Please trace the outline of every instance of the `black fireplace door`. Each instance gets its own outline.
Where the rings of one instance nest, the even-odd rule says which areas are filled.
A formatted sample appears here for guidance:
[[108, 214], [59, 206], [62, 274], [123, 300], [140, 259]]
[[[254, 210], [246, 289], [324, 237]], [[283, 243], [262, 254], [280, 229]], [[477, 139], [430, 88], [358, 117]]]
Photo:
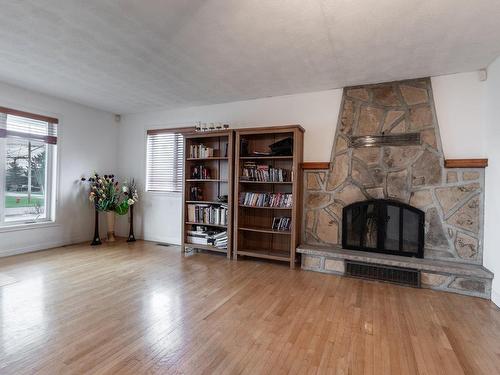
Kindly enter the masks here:
[[423, 258], [424, 238], [424, 228], [425, 216], [424, 212], [416, 208], [399, 202], [388, 200], [370, 200], [351, 204], [343, 208], [342, 242], [343, 248], [348, 249], [368, 251], [385, 253]]

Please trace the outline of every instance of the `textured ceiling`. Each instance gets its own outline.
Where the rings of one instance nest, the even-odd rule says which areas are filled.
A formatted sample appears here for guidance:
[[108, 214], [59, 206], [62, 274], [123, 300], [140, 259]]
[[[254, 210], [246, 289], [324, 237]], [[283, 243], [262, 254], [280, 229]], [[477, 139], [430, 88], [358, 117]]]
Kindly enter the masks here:
[[484, 67], [500, 54], [500, 0], [494, 0], [252, 0], [120, 0], [0, 0], [0, 80], [117, 113], [139, 112], [159, 107], [172, 108], [334, 88], [343, 86], [474, 70]]

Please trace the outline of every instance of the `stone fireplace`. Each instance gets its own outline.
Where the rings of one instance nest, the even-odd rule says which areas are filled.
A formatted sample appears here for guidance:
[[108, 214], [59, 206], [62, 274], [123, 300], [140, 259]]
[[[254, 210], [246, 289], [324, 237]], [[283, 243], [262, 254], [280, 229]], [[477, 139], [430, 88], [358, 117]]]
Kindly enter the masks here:
[[[401, 260], [399, 266], [418, 266], [422, 276], [422, 286], [489, 298], [492, 274], [482, 267], [483, 249], [482, 245], [483, 231], [484, 169], [448, 169], [444, 167], [444, 159], [430, 78], [345, 88], [332, 153], [330, 171], [312, 171], [305, 173], [303, 244], [298, 250], [302, 255], [302, 268], [323, 272], [343, 273], [342, 261], [352, 255], [342, 246], [343, 220], [344, 208], [354, 203], [372, 200], [389, 200], [413, 207], [425, 214], [423, 241], [423, 258], [419, 263], [415, 260]], [[378, 262], [399, 263], [395, 256], [377, 257]]]

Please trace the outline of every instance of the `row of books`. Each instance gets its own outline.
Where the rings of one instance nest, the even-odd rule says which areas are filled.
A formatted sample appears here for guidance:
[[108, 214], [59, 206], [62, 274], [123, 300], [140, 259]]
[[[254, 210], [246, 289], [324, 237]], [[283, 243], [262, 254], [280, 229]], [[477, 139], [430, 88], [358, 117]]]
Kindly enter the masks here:
[[198, 144], [200, 145], [192, 145], [190, 146], [189, 155], [190, 158], [205, 158], [214, 157], [214, 149], [210, 147], [208, 147], [202, 144]]
[[227, 242], [228, 240], [227, 231], [211, 231], [201, 226], [198, 230], [191, 230], [187, 231], [187, 242], [191, 244], [206, 245], [210, 245], [216, 247], [220, 249], [227, 249]]
[[227, 225], [228, 208], [226, 204], [217, 205], [201, 204], [188, 204], [187, 208], [188, 220], [190, 222], [204, 224], [223, 225]]
[[197, 165], [192, 168], [191, 174], [191, 178], [194, 179], [210, 179], [211, 177], [210, 169], [206, 167], [203, 165]]
[[242, 171], [240, 179], [245, 180], [251, 181], [270, 182], [286, 182], [291, 181], [291, 175], [290, 171], [285, 169], [279, 168], [275, 168], [269, 165], [258, 165], [254, 162], [245, 162], [243, 165]]
[[282, 231], [290, 231], [291, 225], [291, 217], [274, 217], [273, 219], [272, 228], [273, 230]]
[[292, 194], [290, 193], [262, 193], [248, 192], [240, 193], [239, 200], [239, 204], [244, 206], [265, 207], [291, 208], [293, 203]]
[[201, 187], [195, 186], [191, 186], [189, 190], [189, 196], [190, 200], [195, 201], [199, 201], [203, 200], [203, 191]]

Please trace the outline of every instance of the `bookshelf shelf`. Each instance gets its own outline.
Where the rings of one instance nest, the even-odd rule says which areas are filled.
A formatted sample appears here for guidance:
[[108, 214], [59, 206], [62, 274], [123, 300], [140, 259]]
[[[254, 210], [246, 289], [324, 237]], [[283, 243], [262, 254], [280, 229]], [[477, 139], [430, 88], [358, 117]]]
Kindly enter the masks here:
[[[239, 256], [259, 258], [287, 262], [291, 268], [295, 268], [296, 258], [295, 250], [300, 240], [301, 194], [301, 188], [302, 178], [300, 166], [303, 158], [303, 128], [297, 125], [261, 128], [239, 129], [235, 131], [235, 164], [234, 171], [236, 181], [234, 199], [233, 257], [237, 260]], [[270, 145], [278, 143], [287, 145], [281, 150], [283, 155], [252, 155], [253, 152], [269, 153]], [[252, 181], [245, 178], [252, 178], [264, 181]], [[281, 180], [286, 181], [265, 181], [268, 179]], [[287, 201], [291, 206], [283, 207]]]
[[247, 156], [243, 157], [238, 158], [241, 160], [293, 160], [293, 156]]
[[187, 179], [184, 181], [189, 182], [215, 182], [224, 183], [228, 183], [228, 180], [214, 179]]
[[294, 208], [292, 207], [274, 207], [258, 206], [240, 205], [239, 206], [239, 207], [244, 208], [260, 209], [277, 210], [291, 210]]
[[256, 227], [240, 227], [239, 230], [242, 231], [247, 231], [263, 233], [276, 234], [287, 235], [291, 235], [291, 231], [282, 231], [269, 229]]
[[193, 201], [186, 201], [186, 203], [195, 204], [203, 204], [220, 205], [225, 205], [229, 204], [227, 202], [213, 201], [195, 200], [191, 200]]
[[280, 261], [291, 262], [291, 257], [287, 251], [265, 250], [252, 250], [242, 249], [238, 251], [238, 255], [254, 257], [258, 258], [276, 260]]
[[[185, 173], [182, 224], [183, 231], [181, 249], [185, 252], [195, 249], [207, 250], [226, 254], [229, 259], [232, 255], [233, 219], [232, 203], [233, 199], [233, 160], [234, 131], [230, 130], [201, 133], [189, 133], [185, 135], [185, 150], [184, 167]], [[214, 241], [219, 245], [227, 242], [227, 249], [222, 249], [213, 245]], [[207, 224], [200, 221], [209, 221], [213, 224]], [[225, 202], [217, 198], [224, 197]], [[211, 177], [215, 178], [201, 178], [199, 177]], [[198, 244], [199, 241], [207, 243]]]
[[206, 158], [186, 158], [187, 161], [202, 161], [219, 160], [228, 160], [228, 157], [208, 157]]
[[208, 250], [223, 253], [227, 253], [227, 249], [221, 249], [214, 246], [209, 245], [197, 244], [186, 242], [185, 242], [184, 246], [188, 248], [193, 248], [197, 249]]
[[240, 180], [239, 183], [246, 184], [293, 184], [293, 182], [291, 181], [256, 181]]
[[211, 224], [196, 222], [188, 222], [190, 221], [184, 223], [187, 225], [196, 225], [212, 227], [223, 228], [227, 228], [227, 225]]

